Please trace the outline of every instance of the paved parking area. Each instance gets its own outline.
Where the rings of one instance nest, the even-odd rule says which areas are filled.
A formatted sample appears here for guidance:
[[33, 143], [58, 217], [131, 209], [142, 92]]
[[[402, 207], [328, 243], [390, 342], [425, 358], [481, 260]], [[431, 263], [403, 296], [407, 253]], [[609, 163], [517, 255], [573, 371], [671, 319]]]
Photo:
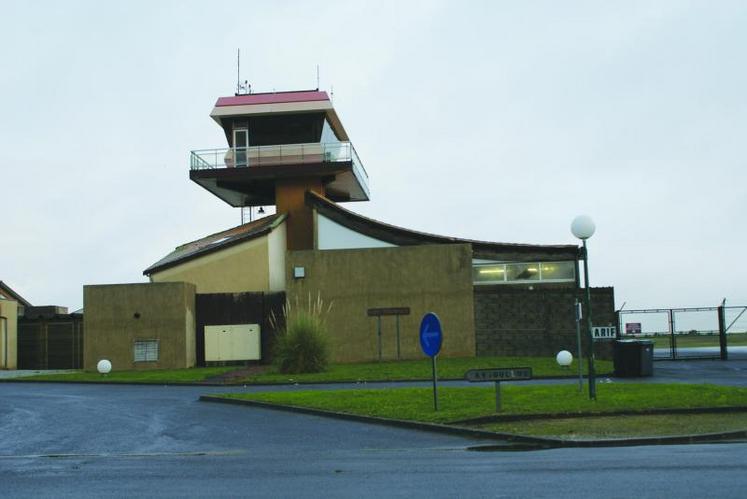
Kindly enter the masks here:
[[[743, 497], [747, 486], [747, 444], [552, 450], [525, 452], [475, 452], [466, 449], [485, 442], [475, 439], [359, 423], [263, 409], [197, 402], [199, 394], [262, 388], [181, 387], [27, 383], [0, 383], [0, 480], [3, 497], [407, 497], [693, 497]], [[648, 381], [708, 381], [742, 385], [747, 362], [656, 363], [656, 376]], [[276, 389], [294, 390], [306, 387], [287, 386]]]
[[[747, 481], [744, 457], [747, 445], [588, 450], [570, 449], [524, 453], [478, 453], [465, 450], [478, 440], [250, 408], [198, 403], [197, 394], [218, 389], [180, 387], [26, 384], [7, 383], [0, 385], [0, 443], [0, 480], [8, 497], [211, 497], [246, 496], [277, 497], [501, 497], [596, 497], [618, 489], [644, 497], [660, 497], [675, 493], [682, 497], [694, 497], [717, 489], [720, 497], [738, 497]], [[702, 480], [693, 480], [694, 471], [708, 473]], [[721, 458], [729, 458], [731, 464], [724, 467]]]
[[659, 382], [709, 383], [722, 385], [747, 387], [747, 360], [740, 359], [724, 361], [717, 360], [681, 361], [654, 361], [654, 376], [652, 380]]

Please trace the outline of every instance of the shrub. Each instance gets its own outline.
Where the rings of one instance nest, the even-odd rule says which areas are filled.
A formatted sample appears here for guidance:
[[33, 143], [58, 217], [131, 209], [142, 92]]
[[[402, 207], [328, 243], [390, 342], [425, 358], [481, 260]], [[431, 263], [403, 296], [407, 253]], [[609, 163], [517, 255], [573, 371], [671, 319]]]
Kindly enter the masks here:
[[305, 373], [320, 372], [325, 371], [328, 363], [328, 347], [326, 329], [324, 318], [332, 306], [325, 308], [323, 302], [319, 296], [313, 303], [310, 297], [306, 306], [300, 306], [297, 299], [293, 308], [288, 301], [283, 308], [283, 313], [285, 326], [277, 327], [279, 322], [276, 317], [272, 316], [271, 321], [278, 331], [273, 352], [274, 362], [280, 373]]

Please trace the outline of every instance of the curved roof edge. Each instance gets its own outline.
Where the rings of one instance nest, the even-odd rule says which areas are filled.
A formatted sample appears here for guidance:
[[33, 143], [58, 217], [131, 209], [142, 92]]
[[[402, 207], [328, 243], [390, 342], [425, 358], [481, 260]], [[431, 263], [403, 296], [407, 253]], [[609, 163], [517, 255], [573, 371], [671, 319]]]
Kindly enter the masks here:
[[148, 276], [154, 273], [159, 272], [186, 262], [240, 243], [248, 241], [268, 234], [282, 223], [286, 218], [286, 214], [274, 214], [251, 222], [228, 229], [176, 247], [173, 251], [143, 271], [143, 275]]
[[306, 203], [323, 215], [347, 228], [374, 238], [399, 246], [430, 244], [461, 244], [468, 243], [472, 245], [474, 256], [478, 258], [491, 259], [502, 259], [517, 258], [526, 260], [533, 259], [556, 260], [578, 259], [580, 255], [580, 247], [576, 245], [536, 245], [513, 243], [501, 243], [467, 239], [438, 235], [407, 229], [382, 222], [360, 215], [344, 208], [317, 193], [306, 191]]

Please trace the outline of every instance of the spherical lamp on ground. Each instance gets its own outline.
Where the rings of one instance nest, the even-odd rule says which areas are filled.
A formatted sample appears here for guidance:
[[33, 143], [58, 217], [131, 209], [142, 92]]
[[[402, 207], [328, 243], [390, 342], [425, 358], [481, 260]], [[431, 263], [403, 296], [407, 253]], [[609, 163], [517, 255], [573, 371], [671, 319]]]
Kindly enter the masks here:
[[97, 364], [97, 371], [101, 374], [107, 374], [111, 371], [112, 367], [112, 365], [110, 361], [106, 359], [101, 359]]
[[588, 261], [588, 254], [586, 242], [595, 232], [596, 227], [592, 219], [587, 215], [580, 215], [573, 220], [571, 226], [571, 231], [575, 237], [582, 240], [583, 246], [584, 273], [585, 287], [585, 299], [587, 323], [588, 343], [589, 341], [588, 354], [588, 362], [589, 396], [591, 400], [596, 400], [594, 365], [591, 310], [589, 282]]
[[572, 354], [566, 350], [561, 350], [556, 356], [556, 362], [562, 367], [566, 368], [570, 366], [572, 362], [573, 358]]

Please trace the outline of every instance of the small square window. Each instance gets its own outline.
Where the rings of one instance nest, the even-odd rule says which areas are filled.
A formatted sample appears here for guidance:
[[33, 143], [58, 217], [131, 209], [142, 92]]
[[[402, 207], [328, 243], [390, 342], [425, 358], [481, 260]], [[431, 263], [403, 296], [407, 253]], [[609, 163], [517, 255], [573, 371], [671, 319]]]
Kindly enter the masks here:
[[134, 362], [154, 362], [159, 360], [159, 340], [136, 340], [134, 344]]

